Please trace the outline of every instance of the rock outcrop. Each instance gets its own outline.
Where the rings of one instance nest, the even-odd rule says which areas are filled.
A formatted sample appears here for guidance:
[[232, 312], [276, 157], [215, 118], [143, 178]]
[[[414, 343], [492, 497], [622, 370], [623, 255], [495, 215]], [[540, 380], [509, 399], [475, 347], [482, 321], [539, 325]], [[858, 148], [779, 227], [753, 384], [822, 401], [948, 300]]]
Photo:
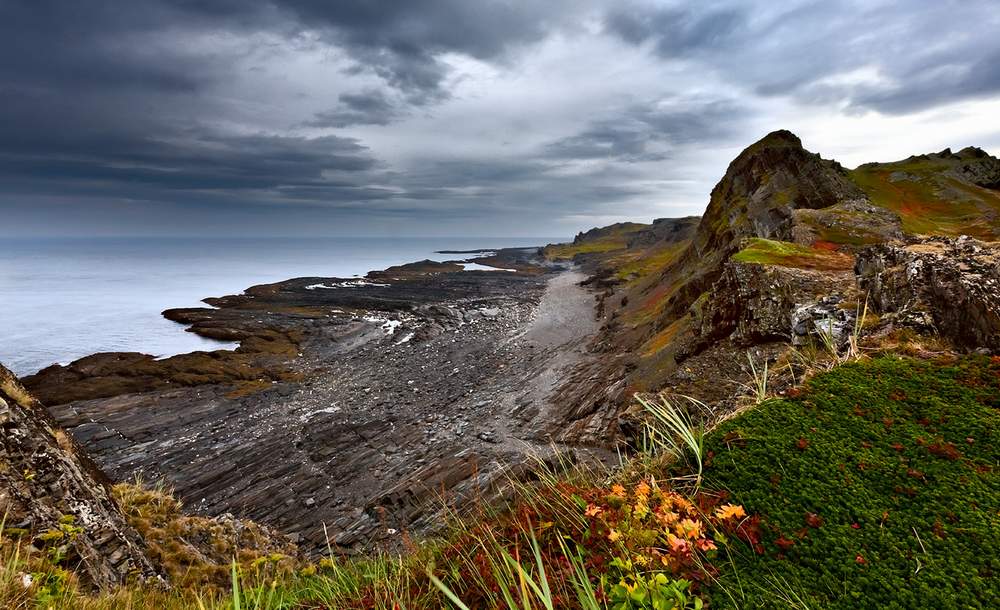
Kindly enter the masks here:
[[654, 246], [660, 243], [676, 243], [692, 238], [701, 219], [697, 215], [679, 218], [656, 218], [648, 228], [633, 233], [628, 237], [627, 246], [630, 249], [644, 248]]
[[859, 253], [855, 269], [861, 289], [866, 291], [877, 312], [890, 315], [898, 324], [915, 327], [925, 332], [933, 332], [948, 337], [959, 347], [1000, 349], [1000, 247], [966, 237], [956, 238], [930, 237], [908, 244], [895, 243], [873, 246]]
[[991, 189], [1000, 189], [1000, 159], [993, 157], [979, 147], [966, 147], [953, 156], [960, 160], [955, 171], [966, 180], [978, 186]]
[[139, 536], [127, 523], [98, 470], [81, 452], [70, 437], [57, 429], [42, 405], [29, 394], [6, 368], [0, 366], [0, 514], [5, 515], [5, 536], [21, 538], [25, 544], [50, 551], [49, 557], [74, 570], [83, 582], [98, 588], [110, 588], [132, 577], [149, 578], [155, 574]]
[[800, 139], [789, 131], [781, 130], [769, 134], [743, 151], [729, 166], [725, 175], [713, 189], [707, 209], [698, 226], [690, 245], [678, 261], [663, 273], [660, 283], [673, 284], [670, 297], [663, 310], [665, 317], [676, 319], [719, 278], [729, 257], [739, 250], [744, 239], [755, 237], [791, 242], [810, 230], [796, 228], [802, 221], [797, 211], [824, 209], [849, 202], [862, 206], [867, 197], [847, 176], [846, 170], [835, 161], [827, 160], [803, 148]]
[[730, 164], [724, 177], [715, 187], [695, 238], [694, 249], [702, 256], [731, 250], [741, 237], [758, 237], [787, 241], [793, 240], [794, 210], [827, 208], [843, 201], [865, 199], [864, 193], [848, 179], [846, 170], [835, 161], [825, 160], [803, 148], [800, 139], [789, 131], [781, 130], [770, 134], [746, 149]]
[[715, 283], [703, 309], [699, 327], [696, 331], [701, 346], [729, 337], [738, 345], [747, 346], [775, 341], [801, 344], [818, 332], [828, 332], [839, 342], [855, 318], [854, 307], [843, 308], [840, 304], [851, 301], [855, 298], [854, 277], [850, 271], [820, 271], [779, 266], [729, 262], [719, 280]]

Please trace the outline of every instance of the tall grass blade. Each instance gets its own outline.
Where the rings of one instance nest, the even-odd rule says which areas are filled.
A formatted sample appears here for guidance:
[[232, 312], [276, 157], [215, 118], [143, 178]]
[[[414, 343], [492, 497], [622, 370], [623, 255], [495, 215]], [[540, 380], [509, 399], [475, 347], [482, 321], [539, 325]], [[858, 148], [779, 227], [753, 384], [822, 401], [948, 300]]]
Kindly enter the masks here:
[[425, 572], [433, 584], [453, 603], [461, 610], [470, 610], [468, 606], [464, 604], [461, 600], [449, 587], [433, 574], [432, 570], [429, 567]]
[[231, 564], [232, 594], [232, 598], [233, 610], [241, 610], [241, 606], [240, 589], [238, 569], [235, 557], [234, 557]]
[[[672, 454], [678, 458], [685, 458], [689, 453], [693, 460], [693, 466], [696, 471], [696, 485], [700, 485], [703, 469], [704, 429], [694, 424], [687, 412], [680, 409], [661, 395], [654, 400], [635, 394], [636, 399], [652, 419], [646, 426], [647, 435], [652, 445], [658, 450]], [[704, 404], [690, 397], [684, 397], [693, 404], [705, 408]]]

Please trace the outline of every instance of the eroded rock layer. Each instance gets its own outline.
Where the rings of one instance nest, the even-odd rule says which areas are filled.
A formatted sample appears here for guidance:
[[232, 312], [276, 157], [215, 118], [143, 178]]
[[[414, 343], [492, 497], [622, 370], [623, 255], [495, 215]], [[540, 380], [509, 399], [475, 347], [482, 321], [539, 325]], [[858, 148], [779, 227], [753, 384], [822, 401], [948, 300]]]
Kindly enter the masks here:
[[75, 570], [84, 582], [100, 588], [108, 588], [122, 583], [130, 577], [148, 578], [155, 575], [143, 543], [125, 520], [98, 470], [79, 451], [72, 439], [56, 428], [42, 405], [27, 393], [10, 371], [0, 365], [0, 513], [4, 518], [5, 536], [20, 538], [23, 543], [47, 550], [60, 563]]

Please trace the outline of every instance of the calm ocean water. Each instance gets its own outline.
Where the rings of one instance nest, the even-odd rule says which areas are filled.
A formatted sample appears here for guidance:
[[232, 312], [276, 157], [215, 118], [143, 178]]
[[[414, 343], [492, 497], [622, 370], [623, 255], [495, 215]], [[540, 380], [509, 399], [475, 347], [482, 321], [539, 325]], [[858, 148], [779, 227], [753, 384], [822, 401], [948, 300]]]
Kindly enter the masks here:
[[438, 260], [462, 258], [456, 255], [436, 255], [434, 250], [458, 250], [539, 245], [564, 239], [555, 238], [327, 238], [305, 239], [106, 238], [100, 239], [0, 239], [0, 361], [22, 376], [56, 362], [66, 363], [90, 353], [105, 351], [138, 351], [163, 356], [197, 350], [226, 348], [234, 345], [203, 339], [162, 318], [160, 311], [173, 307], [199, 306], [202, 298], [239, 293], [248, 286], [304, 276], [330, 276], [349, 277], [391, 265], [428, 258]]

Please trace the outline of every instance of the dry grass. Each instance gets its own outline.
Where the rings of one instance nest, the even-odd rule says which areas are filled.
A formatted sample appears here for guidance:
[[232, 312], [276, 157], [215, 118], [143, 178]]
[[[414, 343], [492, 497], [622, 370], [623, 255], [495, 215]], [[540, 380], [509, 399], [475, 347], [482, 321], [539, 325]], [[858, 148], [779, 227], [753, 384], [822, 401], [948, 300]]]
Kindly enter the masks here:
[[266, 571], [268, 576], [276, 577], [292, 573], [300, 564], [294, 557], [296, 550], [278, 535], [253, 522], [204, 518], [183, 513], [181, 504], [167, 488], [150, 488], [136, 484], [117, 484], [112, 490], [128, 521], [146, 542], [154, 565], [176, 586], [183, 588], [193, 588], [219, 595], [229, 590], [231, 577], [230, 563], [234, 557], [242, 567]]

